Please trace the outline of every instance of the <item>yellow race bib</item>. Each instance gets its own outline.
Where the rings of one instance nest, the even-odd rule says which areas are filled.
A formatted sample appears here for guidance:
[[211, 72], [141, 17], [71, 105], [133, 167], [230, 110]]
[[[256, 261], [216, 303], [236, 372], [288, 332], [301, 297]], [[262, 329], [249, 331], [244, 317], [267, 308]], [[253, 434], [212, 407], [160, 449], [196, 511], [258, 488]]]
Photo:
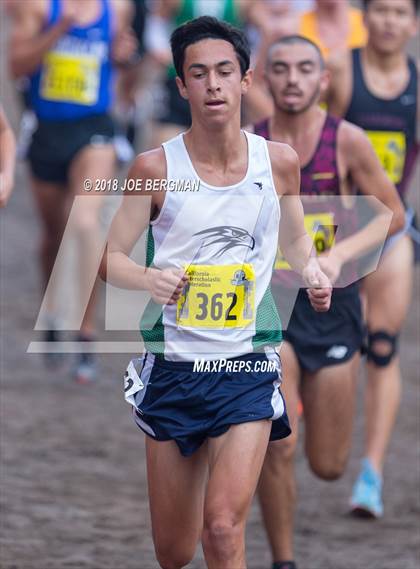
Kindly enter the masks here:
[[[312, 214], [305, 214], [304, 223], [306, 231], [312, 239], [318, 255], [323, 253], [328, 250], [333, 246], [335, 235], [334, 217], [332, 213], [316, 213]], [[282, 270], [291, 270], [291, 266], [287, 263], [279, 248], [278, 250], [275, 265], [275, 269]]]
[[40, 94], [45, 100], [75, 103], [83, 105], [93, 105], [97, 103], [99, 90], [100, 76], [100, 67], [98, 58], [94, 56], [81, 54], [75, 55], [52, 51], [47, 54], [43, 62], [43, 70], [40, 87]]
[[208, 265], [191, 265], [186, 270], [189, 280], [177, 304], [177, 325], [198, 328], [212, 328], [216, 329], [245, 327], [254, 320], [255, 302], [255, 274], [252, 264], [235, 264], [226, 266]]
[[401, 181], [403, 174], [406, 152], [406, 139], [403, 132], [398, 132], [366, 131], [367, 134], [384, 169], [393, 183], [396, 184]]

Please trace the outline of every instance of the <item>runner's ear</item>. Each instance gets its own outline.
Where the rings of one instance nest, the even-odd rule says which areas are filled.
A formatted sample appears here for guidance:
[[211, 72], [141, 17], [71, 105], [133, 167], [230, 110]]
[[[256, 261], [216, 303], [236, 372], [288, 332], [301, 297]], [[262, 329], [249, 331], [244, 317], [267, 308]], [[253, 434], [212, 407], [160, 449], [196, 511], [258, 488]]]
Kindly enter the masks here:
[[178, 89], [181, 96], [183, 98], [186, 100], [188, 100], [188, 93], [185, 85], [181, 78], [177, 76], [176, 78], [175, 78]]
[[242, 88], [241, 90], [243, 95], [247, 93], [252, 83], [253, 74], [253, 70], [249, 69], [248, 69], [242, 78], [241, 83]]

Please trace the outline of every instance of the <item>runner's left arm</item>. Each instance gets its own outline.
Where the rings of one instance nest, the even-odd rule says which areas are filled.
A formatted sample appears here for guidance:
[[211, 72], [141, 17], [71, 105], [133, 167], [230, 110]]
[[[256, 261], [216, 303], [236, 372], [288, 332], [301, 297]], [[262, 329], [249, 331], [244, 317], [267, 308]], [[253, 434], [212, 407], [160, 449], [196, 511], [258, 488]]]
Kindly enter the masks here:
[[15, 137], [4, 113], [2, 106], [0, 104], [0, 208], [5, 207], [13, 189], [15, 168], [16, 146]]
[[274, 142], [267, 142], [269, 151], [276, 190], [280, 200], [281, 218], [279, 233], [279, 245], [287, 261], [294, 270], [300, 273], [307, 284], [310, 301], [314, 309], [318, 311], [325, 311], [329, 309], [331, 298], [331, 284], [327, 276], [323, 273], [313, 252], [313, 243], [306, 231], [304, 225], [304, 210], [299, 196], [300, 188], [300, 171], [299, 160], [295, 151], [287, 145]]

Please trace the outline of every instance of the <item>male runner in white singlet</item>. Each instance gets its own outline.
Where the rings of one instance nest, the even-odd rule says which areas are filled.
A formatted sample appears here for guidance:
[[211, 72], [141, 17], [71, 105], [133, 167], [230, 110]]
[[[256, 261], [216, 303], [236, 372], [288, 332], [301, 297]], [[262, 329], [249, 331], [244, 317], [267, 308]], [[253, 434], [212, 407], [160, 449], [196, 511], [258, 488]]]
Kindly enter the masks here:
[[[133, 406], [135, 421], [145, 433], [150, 504], [156, 554], [161, 567], [181, 568], [189, 563], [201, 538], [207, 565], [214, 569], [245, 568], [245, 523], [269, 440], [281, 439], [291, 433], [280, 388], [280, 361], [274, 348], [281, 338], [281, 326], [269, 288], [279, 238], [285, 256], [310, 287], [308, 293], [314, 310], [328, 311], [331, 297], [330, 283], [311, 254], [312, 242], [304, 230], [303, 213], [299, 195], [299, 164], [295, 152], [287, 145], [271, 142], [240, 130], [241, 98], [250, 84], [249, 48], [241, 31], [207, 16], [186, 23], [173, 32], [171, 43], [179, 91], [191, 104], [192, 128], [158, 148], [137, 157], [128, 177], [145, 184], [163, 179], [200, 182], [197, 192], [139, 192], [134, 196], [126, 195], [112, 225], [108, 245], [107, 280], [114, 285], [129, 289], [150, 291], [152, 299], [142, 318], [141, 329], [147, 351], [142, 358], [131, 361], [126, 374], [126, 398]], [[135, 243], [148, 227], [146, 269], [128, 258]], [[144, 207], [150, 194], [152, 209]], [[195, 368], [194, 360], [201, 362], [200, 372]], [[275, 364], [267, 371], [267, 363]]]

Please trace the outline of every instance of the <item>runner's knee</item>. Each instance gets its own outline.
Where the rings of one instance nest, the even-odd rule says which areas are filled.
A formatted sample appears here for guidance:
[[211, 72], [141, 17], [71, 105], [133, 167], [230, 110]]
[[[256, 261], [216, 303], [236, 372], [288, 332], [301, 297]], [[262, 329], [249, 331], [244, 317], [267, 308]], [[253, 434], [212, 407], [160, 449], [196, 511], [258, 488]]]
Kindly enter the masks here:
[[384, 330], [378, 330], [374, 332], [369, 332], [368, 338], [367, 355], [368, 360], [378, 367], [385, 367], [389, 365], [397, 352], [398, 344], [398, 334], [392, 334]]
[[204, 551], [210, 551], [214, 554], [221, 560], [225, 559], [229, 560], [238, 547], [238, 543], [244, 530], [242, 523], [237, 522], [230, 516], [219, 515], [213, 516], [205, 516], [202, 540]]
[[188, 565], [193, 559], [195, 552], [195, 546], [190, 548], [182, 548], [179, 543], [174, 541], [170, 543], [155, 543], [155, 550], [157, 559], [161, 568], [164, 569], [180, 569]]
[[344, 472], [347, 461], [347, 453], [335, 453], [334, 456], [323, 457], [318, 454], [316, 455], [308, 455], [308, 459], [311, 470], [318, 478], [328, 481], [336, 480], [342, 476]]
[[277, 441], [270, 442], [268, 446], [265, 461], [265, 466], [269, 465], [274, 468], [278, 465], [293, 462], [295, 457], [297, 442], [297, 436], [293, 431], [292, 434], [285, 438]]

